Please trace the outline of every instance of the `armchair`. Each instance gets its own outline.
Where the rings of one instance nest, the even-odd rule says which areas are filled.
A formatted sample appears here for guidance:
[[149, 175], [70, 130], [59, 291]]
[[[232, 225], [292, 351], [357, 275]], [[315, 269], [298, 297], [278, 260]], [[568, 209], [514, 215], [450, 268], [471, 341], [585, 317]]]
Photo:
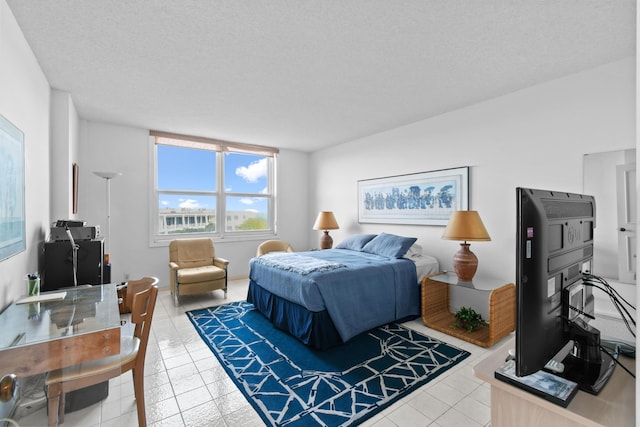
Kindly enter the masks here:
[[227, 268], [230, 261], [215, 256], [215, 248], [211, 238], [198, 238], [196, 239], [179, 239], [171, 241], [169, 245], [170, 258], [169, 262], [170, 272], [170, 290], [175, 299], [175, 304], [178, 305], [180, 296], [201, 294], [216, 290], [223, 290], [225, 298], [227, 297]]
[[294, 252], [293, 248], [288, 242], [281, 240], [268, 240], [261, 243], [258, 247], [256, 256], [260, 256], [270, 252]]

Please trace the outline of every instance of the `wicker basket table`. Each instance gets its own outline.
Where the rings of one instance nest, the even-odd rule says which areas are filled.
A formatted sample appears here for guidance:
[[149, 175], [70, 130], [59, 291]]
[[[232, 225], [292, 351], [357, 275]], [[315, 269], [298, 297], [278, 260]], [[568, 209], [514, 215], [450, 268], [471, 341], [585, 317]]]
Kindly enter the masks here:
[[[475, 287], [476, 283], [463, 282], [459, 283], [454, 273], [439, 273], [435, 275], [425, 277], [422, 282], [421, 302], [422, 312], [422, 320], [426, 326], [444, 333], [467, 341], [482, 347], [490, 347], [510, 333], [515, 330], [515, 285], [511, 283], [495, 288], [488, 287], [483, 283], [484, 287]], [[484, 320], [488, 322], [488, 326], [481, 326], [472, 332], [453, 326], [456, 322], [455, 315], [451, 310], [450, 299], [451, 287], [459, 287], [455, 291], [464, 290], [469, 295], [474, 295], [481, 299], [488, 296], [488, 308], [471, 305], [470, 306], [483, 315]]]

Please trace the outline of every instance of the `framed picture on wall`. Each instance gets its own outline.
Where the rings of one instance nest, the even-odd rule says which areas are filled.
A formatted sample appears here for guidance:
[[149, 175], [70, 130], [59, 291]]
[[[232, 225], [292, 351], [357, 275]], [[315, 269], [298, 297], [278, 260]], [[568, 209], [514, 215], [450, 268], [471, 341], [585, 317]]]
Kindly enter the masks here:
[[0, 115], [0, 261], [26, 250], [25, 235], [26, 231], [25, 222], [25, 209], [24, 136], [22, 132], [5, 118]]
[[469, 167], [464, 167], [358, 181], [358, 219], [360, 223], [416, 224], [421, 225], [446, 225], [453, 211], [458, 210], [467, 210], [469, 202]]
[[77, 215], [78, 209], [78, 187], [79, 167], [77, 163], [73, 163], [72, 170], [72, 213]]

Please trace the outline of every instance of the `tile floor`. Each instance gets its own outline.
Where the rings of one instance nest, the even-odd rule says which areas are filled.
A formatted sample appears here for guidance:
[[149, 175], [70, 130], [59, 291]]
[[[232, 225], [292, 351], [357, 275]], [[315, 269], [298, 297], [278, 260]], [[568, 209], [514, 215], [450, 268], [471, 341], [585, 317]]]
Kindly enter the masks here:
[[[147, 410], [147, 422], [149, 426], [240, 426], [247, 427], [264, 425], [260, 418], [229, 378], [194, 329], [184, 312], [190, 310], [245, 299], [248, 283], [245, 279], [230, 281], [227, 300], [219, 290], [204, 296], [183, 297], [180, 307], [174, 306], [172, 297], [167, 289], [161, 289], [155, 311], [146, 359], [145, 374], [145, 394]], [[367, 427], [422, 426], [461, 426], [470, 427], [490, 425], [490, 387], [473, 376], [472, 367], [490, 351], [427, 328], [420, 319], [406, 323], [409, 327], [472, 352], [471, 356], [463, 362], [404, 398], [363, 424]], [[138, 426], [131, 373], [127, 373], [110, 381], [108, 397], [102, 401], [83, 409], [66, 414], [64, 427], [116, 426], [121, 427]], [[36, 407], [17, 421], [21, 427], [48, 425], [44, 402], [41, 408]]]

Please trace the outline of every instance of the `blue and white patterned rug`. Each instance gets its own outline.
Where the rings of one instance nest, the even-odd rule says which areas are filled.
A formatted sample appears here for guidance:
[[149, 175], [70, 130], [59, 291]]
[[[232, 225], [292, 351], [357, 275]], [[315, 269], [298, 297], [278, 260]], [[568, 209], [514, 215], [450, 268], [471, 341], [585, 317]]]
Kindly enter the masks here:
[[465, 359], [470, 353], [397, 324], [390, 324], [357, 336], [343, 345], [322, 351], [309, 348], [288, 334], [277, 329], [248, 302], [235, 302], [215, 307], [187, 312], [188, 317], [239, 388], [248, 399], [268, 426], [353, 426], [359, 424]]

